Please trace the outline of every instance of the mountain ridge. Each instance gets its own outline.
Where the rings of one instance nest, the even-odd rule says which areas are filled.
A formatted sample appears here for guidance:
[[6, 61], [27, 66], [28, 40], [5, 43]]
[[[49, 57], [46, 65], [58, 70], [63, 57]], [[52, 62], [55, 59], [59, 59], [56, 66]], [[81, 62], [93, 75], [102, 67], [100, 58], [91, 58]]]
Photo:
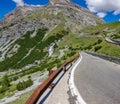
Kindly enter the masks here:
[[[31, 5], [26, 5], [26, 4], [22, 6], [17, 6], [15, 9], [4, 16], [1, 22], [2, 22], [1, 25], [5, 25], [5, 24], [10, 22], [14, 19], [20, 16], [23, 17], [28, 16], [26, 15], [31, 15], [34, 10], [34, 8], [37, 8], [37, 5], [36, 7]], [[88, 13], [90, 13], [93, 15], [95, 14], [92, 14], [93, 13], [88, 10], [88, 9], [81, 7], [81, 6], [74, 3], [69, 0], [49, 0], [51, 1], [47, 4], [49, 5], [42, 6], [40, 7], [39, 5], [39, 8], [43, 8], [44, 7], [45, 8], [54, 6], [58, 7], [56, 6], [65, 5], [63, 6], [67, 5], [75, 8], [80, 9]], [[95, 16], [97, 17], [96, 14]], [[61, 5], [58, 5], [59, 4]]]
[[50, 0], [50, 4], [52, 5], [55, 5], [57, 3], [61, 3], [66, 4], [70, 3], [70, 0]]

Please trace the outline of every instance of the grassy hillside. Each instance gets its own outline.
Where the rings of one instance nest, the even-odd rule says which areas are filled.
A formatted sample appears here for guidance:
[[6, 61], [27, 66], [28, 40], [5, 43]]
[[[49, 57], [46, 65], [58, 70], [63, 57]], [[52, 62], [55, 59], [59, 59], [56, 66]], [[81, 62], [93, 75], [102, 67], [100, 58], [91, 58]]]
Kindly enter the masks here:
[[[56, 26], [53, 30], [49, 32], [49, 33], [45, 38], [45, 35], [48, 30], [46, 29], [41, 29], [30, 31], [29, 31], [24, 35], [20, 38], [15, 41], [12, 45], [8, 51], [5, 56], [5, 60], [1, 62], [0, 63], [0, 71], [2, 71], [10, 69], [17, 69], [22, 68], [29, 64], [35, 64], [33, 63], [37, 60], [41, 60], [46, 57], [47, 57], [48, 53], [48, 49], [51, 44], [54, 43], [56, 44], [56, 41], [61, 40], [59, 44], [56, 48], [56, 51], [58, 54], [60, 49], [63, 50], [67, 47], [70, 50], [68, 51], [75, 50], [89, 50], [89, 51], [101, 53], [115, 57], [120, 57], [120, 47], [116, 45], [109, 43], [105, 41], [105, 37], [115, 38], [119, 39], [120, 35], [120, 22], [117, 22], [113, 23], [94, 26], [81, 30], [80, 34], [75, 34], [70, 31], [71, 30], [67, 28], [65, 31], [64, 26], [64, 22], [61, 22], [60, 24]], [[16, 45], [20, 46], [19, 47], [17, 51], [18, 52], [13, 52], [11, 57], [8, 57], [9, 50], [10, 51]], [[32, 38], [32, 35], [36, 35], [34, 36]], [[81, 35], [82, 33], [82, 37]]]
[[[59, 47], [62, 48], [64, 48], [66, 44], [69, 48], [70, 46], [70, 49], [75, 50], [86, 50], [94, 52], [102, 53], [107, 55], [115, 57], [120, 58], [120, 46], [116, 45], [106, 42], [104, 38], [102, 37], [103, 38], [99, 37], [82, 37], [78, 38], [74, 35], [72, 34], [68, 36], [67, 35], [66, 39], [61, 42]], [[96, 47], [100, 47], [98, 46], [102, 47], [97, 50], [95, 50]]]
[[34, 31], [28, 31], [24, 36], [17, 40], [16, 40], [11, 49], [12, 49], [15, 44], [16, 44], [20, 46], [17, 52], [15, 53], [11, 53], [13, 54], [12, 57], [8, 57], [6, 56], [5, 60], [1, 62], [0, 63], [0, 71], [7, 70], [10, 68], [12, 69], [16, 69], [24, 67], [25, 65], [32, 64], [36, 61], [34, 60], [42, 60], [46, 55], [47, 57], [48, 51], [49, 50], [47, 50], [51, 43], [55, 43], [53, 42], [57, 41], [69, 33], [66, 31], [62, 31], [59, 33], [55, 33], [54, 35], [50, 36], [43, 40], [44, 37], [47, 30], [45, 29], [38, 29], [36, 35], [33, 37], [30, 36], [36, 31], [32, 30]]
[[70, 35], [66, 36], [65, 40], [64, 40], [61, 42], [59, 47], [62, 48], [66, 47], [65, 46], [66, 44], [69, 48], [70, 46], [70, 49], [75, 50], [86, 50], [94, 52], [96, 52], [108, 55], [113, 57], [120, 58], [120, 46], [118, 45], [112, 44], [107, 42], [105, 39], [107, 37], [115, 39], [120, 39], [120, 22], [116, 22], [112, 23], [104, 24], [101, 25], [89, 27], [81, 30], [80, 33], [81, 34], [75, 34], [71, 33]]
[[80, 31], [82, 33], [94, 36], [96, 36], [100, 35], [104, 37], [109, 37], [115, 39], [119, 38], [120, 40], [120, 22], [115, 22], [111, 23], [101, 24], [97, 26], [92, 26], [91, 28], [91, 26]]

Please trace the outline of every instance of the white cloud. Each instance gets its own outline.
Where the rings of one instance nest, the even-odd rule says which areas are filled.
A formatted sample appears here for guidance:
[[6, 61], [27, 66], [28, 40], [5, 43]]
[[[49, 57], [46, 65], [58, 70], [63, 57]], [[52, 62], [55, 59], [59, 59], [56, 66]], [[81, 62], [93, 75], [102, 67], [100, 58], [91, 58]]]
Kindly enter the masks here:
[[24, 1], [22, 0], [11, 0], [16, 3], [17, 6], [23, 6], [24, 5]]
[[120, 14], [120, 9], [117, 10], [112, 14], [116, 15]]
[[113, 12], [114, 15], [116, 15], [120, 14], [120, 0], [86, 0], [86, 3], [89, 10], [93, 12], [98, 14], [99, 15], [104, 17], [105, 15], [105, 13], [109, 12]]
[[100, 12], [96, 14], [101, 18], [104, 18], [107, 14], [102, 12]]
[[30, 6], [37, 7], [42, 7], [46, 5], [35, 5], [31, 4]]

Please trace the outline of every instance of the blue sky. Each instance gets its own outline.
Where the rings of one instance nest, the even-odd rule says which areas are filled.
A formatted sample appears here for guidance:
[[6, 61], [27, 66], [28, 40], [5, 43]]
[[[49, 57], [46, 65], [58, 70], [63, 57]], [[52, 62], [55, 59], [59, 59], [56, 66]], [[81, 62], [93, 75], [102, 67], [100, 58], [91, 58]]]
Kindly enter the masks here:
[[[104, 21], [109, 22], [119, 21], [120, 19], [120, 0], [70, 0], [73, 2], [85, 8], [87, 8], [92, 12], [99, 16], [100, 17], [104, 19]], [[25, 4], [34, 5], [44, 5], [48, 3], [50, 1], [48, 0], [0, 0], [0, 19], [2, 19], [4, 15], [13, 10], [16, 6]]]

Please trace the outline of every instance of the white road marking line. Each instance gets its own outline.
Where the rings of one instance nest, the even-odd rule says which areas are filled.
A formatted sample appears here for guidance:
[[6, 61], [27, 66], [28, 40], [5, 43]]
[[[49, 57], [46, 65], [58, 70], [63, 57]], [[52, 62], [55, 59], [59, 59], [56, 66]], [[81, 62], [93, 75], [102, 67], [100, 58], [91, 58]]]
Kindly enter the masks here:
[[74, 73], [76, 68], [81, 61], [82, 60], [82, 56], [80, 56], [80, 57], [75, 63], [73, 66], [71, 73], [70, 79], [69, 82], [71, 92], [73, 96], [77, 96], [77, 99], [76, 104], [87, 104], [83, 99], [78, 90], [74, 82]]

